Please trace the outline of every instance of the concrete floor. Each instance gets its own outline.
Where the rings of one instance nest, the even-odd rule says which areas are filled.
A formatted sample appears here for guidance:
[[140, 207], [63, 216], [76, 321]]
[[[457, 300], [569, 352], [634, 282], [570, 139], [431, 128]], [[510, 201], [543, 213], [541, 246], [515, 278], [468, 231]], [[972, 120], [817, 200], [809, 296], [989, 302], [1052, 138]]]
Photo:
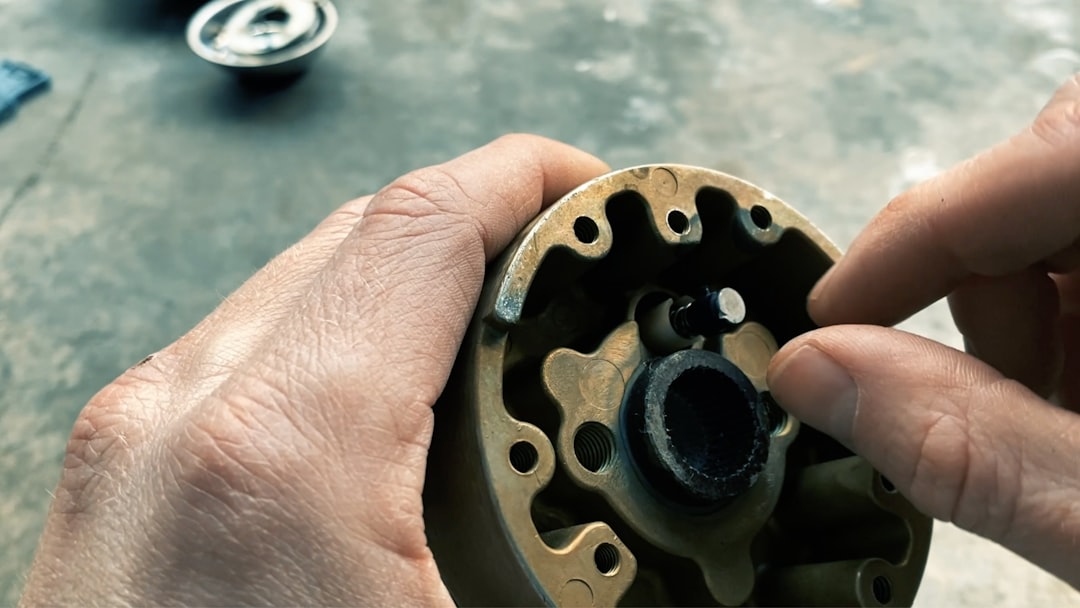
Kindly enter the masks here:
[[[839, 243], [847, 244], [872, 214], [898, 191], [1023, 127], [1058, 84], [1080, 66], [1076, 0], [977, 0], [882, 2], [863, 0], [554, 0], [339, 1], [343, 25], [316, 70], [289, 90], [263, 98], [246, 94], [186, 50], [181, 31], [190, 7], [164, 0], [0, 0], [0, 56], [33, 63], [54, 75], [54, 88], [0, 128], [0, 535], [0, 604], [12, 604], [34, 547], [71, 423], [85, 400], [129, 365], [166, 344], [197, 322], [246, 277], [342, 201], [377, 188], [409, 168], [441, 161], [508, 131], [533, 131], [576, 144], [619, 166], [668, 160], [723, 169], [758, 183], [801, 209]], [[918, 605], [1080, 605], [1077, 593], [1000, 548], [947, 526], [940, 526]], [[946, 312], [940, 306], [908, 323], [909, 328], [949, 344], [960, 345]]]

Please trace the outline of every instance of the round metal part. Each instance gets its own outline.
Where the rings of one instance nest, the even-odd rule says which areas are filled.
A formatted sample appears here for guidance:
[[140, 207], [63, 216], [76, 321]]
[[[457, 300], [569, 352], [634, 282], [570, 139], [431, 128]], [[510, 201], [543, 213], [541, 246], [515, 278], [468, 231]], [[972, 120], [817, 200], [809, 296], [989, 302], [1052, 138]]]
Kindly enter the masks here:
[[438, 406], [424, 499], [428, 539], [446, 585], [460, 605], [904, 605], [912, 602], [925, 566], [932, 524], [867, 463], [830, 438], [786, 416], [769, 395], [765, 373], [780, 345], [815, 327], [804, 307], [808, 293], [840, 253], [813, 225], [777, 198], [737, 178], [701, 168], [659, 164], [617, 171], [582, 186], [543, 212], [490, 268], [474, 320], [449, 383]]
[[738, 292], [728, 287], [719, 291], [710, 292], [695, 300], [670, 312], [669, 322], [676, 333], [686, 338], [715, 335], [733, 327], [743, 321], [746, 315], [745, 304]]
[[633, 382], [623, 409], [625, 417], [624, 426], [632, 459], [646, 479], [663, 498], [694, 507], [720, 507], [747, 491], [757, 479], [767, 459], [769, 440], [766, 421], [759, 395], [747, 377], [735, 366], [718, 353], [701, 349], [687, 349], [644, 363]]
[[337, 26], [339, 15], [330, 0], [217, 0], [204, 5], [192, 18], [187, 27], [187, 41], [191, 49], [203, 59], [232, 71], [240, 76], [261, 78], [294, 76], [304, 71], [329, 40]]

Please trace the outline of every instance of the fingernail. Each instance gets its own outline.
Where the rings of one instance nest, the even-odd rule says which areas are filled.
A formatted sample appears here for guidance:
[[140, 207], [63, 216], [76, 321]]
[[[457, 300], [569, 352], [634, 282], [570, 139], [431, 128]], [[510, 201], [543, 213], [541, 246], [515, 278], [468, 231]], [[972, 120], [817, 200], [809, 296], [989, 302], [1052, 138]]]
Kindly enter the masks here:
[[782, 350], [772, 365], [768, 377], [768, 383], [772, 397], [791, 414], [805, 423], [822, 431], [850, 447], [852, 428], [858, 400], [858, 388], [849, 373], [831, 357], [812, 345], [804, 344], [786, 356]]

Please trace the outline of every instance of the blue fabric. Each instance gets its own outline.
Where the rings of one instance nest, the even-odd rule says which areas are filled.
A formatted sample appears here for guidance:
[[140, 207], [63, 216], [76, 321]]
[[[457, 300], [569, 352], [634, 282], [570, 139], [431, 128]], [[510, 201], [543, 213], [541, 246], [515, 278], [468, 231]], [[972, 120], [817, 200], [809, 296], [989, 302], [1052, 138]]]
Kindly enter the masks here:
[[0, 62], [0, 123], [14, 115], [19, 104], [27, 99], [48, 89], [50, 85], [50, 76], [26, 64], [4, 60]]

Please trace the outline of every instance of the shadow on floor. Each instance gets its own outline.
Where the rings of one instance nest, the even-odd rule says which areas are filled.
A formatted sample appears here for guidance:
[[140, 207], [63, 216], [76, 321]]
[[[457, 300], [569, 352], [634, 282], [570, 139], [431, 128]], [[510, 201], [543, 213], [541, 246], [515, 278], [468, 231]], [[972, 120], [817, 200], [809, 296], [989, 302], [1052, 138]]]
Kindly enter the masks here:
[[135, 35], [158, 34], [182, 36], [188, 20], [207, 0], [99, 0], [89, 7], [91, 21], [99, 24], [116, 35]]

